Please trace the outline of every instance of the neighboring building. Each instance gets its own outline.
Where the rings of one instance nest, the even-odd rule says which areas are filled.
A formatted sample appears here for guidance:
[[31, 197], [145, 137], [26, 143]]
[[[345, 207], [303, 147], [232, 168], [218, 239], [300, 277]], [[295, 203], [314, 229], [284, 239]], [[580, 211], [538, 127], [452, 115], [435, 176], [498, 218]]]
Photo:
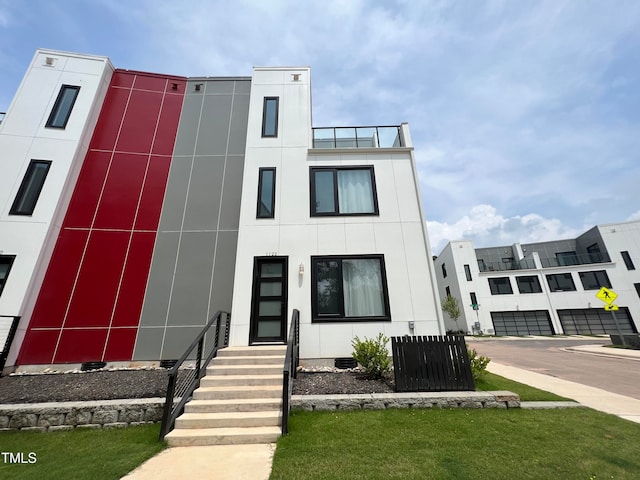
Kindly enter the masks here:
[[[616, 318], [622, 333], [636, 333], [640, 324], [640, 256], [640, 221], [596, 226], [574, 239], [475, 249], [470, 241], [450, 241], [435, 261], [435, 267], [440, 299], [449, 294], [458, 299], [463, 312], [457, 325], [445, 314], [446, 329], [501, 335], [608, 334], [617, 332]], [[604, 309], [605, 303], [595, 296], [603, 286], [619, 295], [613, 303], [619, 307], [615, 314]]]
[[65, 363], [154, 361], [178, 358], [216, 310], [232, 311], [230, 339], [232, 346], [284, 342], [292, 309], [301, 310], [300, 357], [320, 360], [351, 355], [353, 336], [436, 334], [444, 332], [408, 126], [312, 128], [310, 68], [255, 68], [252, 77], [184, 77], [115, 69], [106, 58], [39, 49], [0, 125], [0, 144], [4, 153], [0, 186], [0, 316], [21, 318], [6, 365], [45, 365]]

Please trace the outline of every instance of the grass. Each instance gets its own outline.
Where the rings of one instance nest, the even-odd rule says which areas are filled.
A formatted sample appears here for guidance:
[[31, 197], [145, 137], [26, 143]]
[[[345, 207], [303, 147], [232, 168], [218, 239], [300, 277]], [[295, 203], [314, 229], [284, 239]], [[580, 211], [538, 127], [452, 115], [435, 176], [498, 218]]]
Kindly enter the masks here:
[[290, 421], [290, 434], [279, 439], [274, 458], [271, 480], [288, 479], [316, 480], [385, 479], [570, 479], [639, 478], [640, 466], [637, 447], [640, 443], [640, 425], [588, 409], [544, 410], [493, 410], [391, 409], [375, 411], [293, 412]]
[[30, 452], [35, 453], [35, 463], [15, 464], [6, 463], [0, 456], [0, 479], [37, 479], [96, 480], [119, 479], [149, 458], [165, 448], [164, 444], [158, 441], [159, 424], [113, 429], [77, 429], [68, 431], [52, 432], [0, 432], [0, 448], [2, 452], [22, 453], [26, 463]]
[[519, 383], [488, 372], [484, 372], [480, 379], [476, 382], [476, 390], [484, 391], [501, 390], [505, 390], [517, 393], [520, 397], [521, 401], [568, 401], [570, 399], [556, 395], [552, 393], [534, 388], [525, 384]]

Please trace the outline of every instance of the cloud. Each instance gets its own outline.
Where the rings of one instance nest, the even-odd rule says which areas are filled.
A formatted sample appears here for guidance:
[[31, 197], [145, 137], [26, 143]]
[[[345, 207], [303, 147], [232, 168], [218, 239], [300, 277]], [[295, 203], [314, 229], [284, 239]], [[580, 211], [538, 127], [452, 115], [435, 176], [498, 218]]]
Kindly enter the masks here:
[[626, 220], [629, 221], [640, 221], [640, 209], [629, 216]]
[[587, 228], [575, 229], [567, 226], [557, 219], [550, 219], [538, 214], [532, 213], [521, 216], [506, 217], [498, 213], [495, 207], [483, 204], [472, 207], [468, 214], [450, 224], [445, 222], [427, 221], [427, 227], [433, 254], [439, 254], [448, 241], [465, 239], [471, 240], [476, 248], [492, 246], [510, 245], [514, 243], [529, 243], [556, 240], [575, 237], [584, 232]]

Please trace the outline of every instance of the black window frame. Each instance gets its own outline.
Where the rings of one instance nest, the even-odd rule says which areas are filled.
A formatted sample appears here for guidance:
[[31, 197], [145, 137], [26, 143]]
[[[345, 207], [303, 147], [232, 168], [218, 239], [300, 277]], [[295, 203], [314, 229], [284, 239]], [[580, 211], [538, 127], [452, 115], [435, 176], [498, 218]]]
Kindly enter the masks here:
[[[571, 273], [559, 273], [557, 274], [547, 274], [546, 277], [547, 283], [551, 292], [559, 292], [576, 291], [575, 282]], [[562, 277], [566, 279], [570, 279], [573, 288], [561, 288], [557, 281], [557, 277]]]
[[[579, 272], [579, 276], [584, 290], [599, 290], [603, 287], [612, 288], [612, 286], [607, 273], [606, 270], [598, 270], [596, 271], [591, 271]], [[585, 285], [585, 281], [590, 282]]]
[[6, 274], [4, 278], [0, 278], [0, 296], [1, 296], [12, 268], [14, 262], [16, 257], [15, 255], [0, 255], [0, 264], [7, 264], [8, 266]]
[[470, 297], [472, 306], [474, 305], [478, 305], [477, 297], [475, 292], [470, 292]]
[[[488, 278], [489, 287], [492, 295], [502, 295], [513, 294], [512, 286], [509, 277], [496, 277], [492, 278]], [[501, 291], [500, 286], [508, 285], [509, 291]]]
[[445, 263], [443, 263], [442, 262], [441, 267], [443, 278], [446, 278], [447, 276], [447, 272]]
[[[526, 276], [516, 276], [516, 285], [517, 283], [519, 293], [523, 294], [542, 293], [542, 289], [540, 281], [538, 275], [530, 275]], [[538, 288], [536, 289], [534, 288], [534, 284]], [[525, 289], [521, 288], [525, 285]]]
[[[61, 87], [53, 107], [46, 123], [44, 127], [50, 128], [65, 129], [78, 96], [80, 90], [80, 86], [63, 84]], [[63, 105], [62, 104], [65, 94], [67, 90], [72, 90], [76, 91], [66, 112], [64, 113], [63, 122], [54, 122], [60, 113]]]
[[450, 297], [451, 295], [450, 287], [448, 286], [446, 286], [445, 289], [446, 297]]
[[635, 270], [635, 266], [628, 251], [620, 251], [621, 255], [626, 266], [627, 270]]
[[[51, 167], [52, 161], [48, 160], [38, 160], [32, 159], [30, 162], [9, 212], [9, 215], [14, 215], [31, 216], [34, 211], [48, 174]], [[38, 165], [45, 165], [46, 169], [40, 181], [35, 185], [31, 185]], [[32, 197], [32, 201], [24, 208], [23, 204], [27, 198], [27, 194]]]
[[[311, 256], [311, 293], [312, 323], [342, 323], [365, 322], [390, 322], [391, 320], [388, 288], [384, 255], [380, 254], [365, 254], [361, 255], [333, 255]], [[348, 317], [345, 315], [344, 294], [341, 282], [340, 282], [338, 295], [339, 305], [339, 314], [318, 314], [317, 289], [317, 263], [324, 261], [337, 261], [339, 264], [339, 275], [342, 280], [342, 260], [357, 259], [370, 260], [375, 259], [379, 260], [380, 266], [383, 298], [384, 304], [384, 315], [380, 316], [374, 316]]]
[[[315, 217], [332, 216], [379, 216], [377, 193], [374, 166], [370, 165], [362, 166], [326, 167], [310, 167], [310, 176], [309, 180], [310, 190], [310, 216]], [[338, 171], [348, 171], [350, 170], [367, 170], [370, 172], [373, 207], [373, 212], [340, 213], [340, 209], [338, 192]], [[315, 172], [333, 172], [333, 178], [334, 212], [316, 212], [316, 185]]]
[[[260, 167], [259, 170], [259, 175], [258, 190], [257, 203], [256, 218], [274, 218], [275, 214], [275, 199], [276, 177], [276, 167]], [[268, 171], [272, 172], [272, 178], [271, 185], [272, 189], [271, 202], [271, 209], [270, 213], [265, 214], [261, 212], [262, 200], [262, 191], [264, 183], [264, 179], [263, 174]]]
[[[262, 132], [262, 138], [277, 138], [278, 136], [279, 107], [279, 97], [269, 96], [271, 97], [264, 97], [263, 102]], [[272, 101], [275, 101], [275, 117], [273, 120], [274, 122], [273, 131], [267, 131], [268, 123], [268, 115], [267, 104]]]
[[467, 282], [468, 281], [472, 281], [472, 273], [471, 275], [470, 265], [466, 264], [464, 264], [464, 269]]

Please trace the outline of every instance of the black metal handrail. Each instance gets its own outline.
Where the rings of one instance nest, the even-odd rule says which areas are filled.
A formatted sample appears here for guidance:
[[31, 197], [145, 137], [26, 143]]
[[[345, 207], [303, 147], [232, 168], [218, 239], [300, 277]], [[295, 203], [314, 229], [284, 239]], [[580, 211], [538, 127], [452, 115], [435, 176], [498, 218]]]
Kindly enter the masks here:
[[288, 434], [288, 422], [290, 410], [291, 398], [293, 382], [290, 377], [297, 378], [297, 368], [299, 364], [299, 311], [294, 309], [292, 315], [283, 371], [282, 415], [282, 434]]
[[[227, 347], [229, 342], [230, 312], [217, 311], [200, 333], [168, 373], [169, 378], [160, 433], [160, 440], [164, 439], [165, 435], [173, 428], [176, 419], [182, 412], [185, 405], [192, 395], [193, 391], [199, 386], [200, 380], [205, 374], [207, 365], [216, 355], [219, 348]], [[196, 347], [195, 368], [181, 368], [184, 362], [191, 357], [192, 353]], [[214, 324], [214, 337], [208, 345], [208, 352], [203, 356], [205, 344], [205, 337]], [[222, 345], [220, 345], [220, 330], [222, 326], [222, 319], [225, 315]]]
[[[11, 319], [10, 322], [11, 322], [4, 338], [5, 339], [4, 343], [0, 343], [0, 376], [1, 376], [6, 362], [10, 347], [14, 338], [15, 334], [17, 330], [18, 324], [21, 317], [17, 316], [8, 316], [0, 315], [0, 318], [4, 318]], [[0, 339], [3, 337], [0, 335]]]

